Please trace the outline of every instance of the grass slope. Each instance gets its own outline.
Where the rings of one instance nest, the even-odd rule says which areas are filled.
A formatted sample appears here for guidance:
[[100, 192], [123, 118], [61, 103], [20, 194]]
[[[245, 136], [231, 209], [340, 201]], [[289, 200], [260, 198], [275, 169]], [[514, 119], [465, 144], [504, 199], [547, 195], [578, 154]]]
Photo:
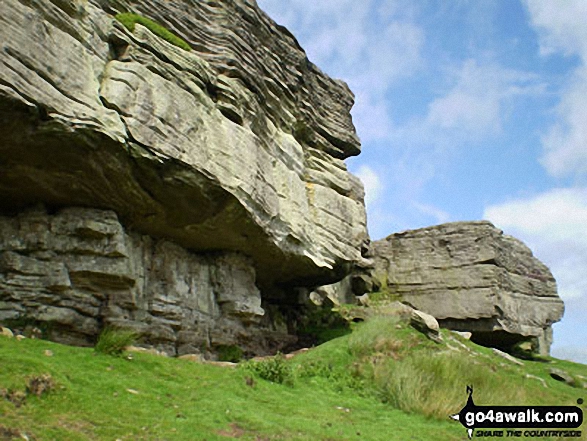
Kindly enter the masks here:
[[[576, 405], [577, 398], [587, 398], [585, 389], [574, 388], [551, 379], [547, 372], [553, 365], [577, 376], [587, 374], [587, 366], [555, 360], [550, 363], [524, 361], [524, 367], [515, 365], [467, 341], [457, 340], [448, 333], [444, 334], [445, 342], [459, 350], [449, 348], [447, 344], [436, 345], [396, 320], [382, 319], [368, 322], [349, 335], [328, 342], [283, 364], [292, 385], [272, 383], [250, 374], [255, 370], [250, 363], [240, 368], [225, 368], [138, 353], [130, 360], [95, 353], [92, 349], [68, 347], [41, 340], [17, 340], [0, 337], [0, 389], [23, 392], [32, 376], [50, 374], [56, 385], [52, 391], [38, 397], [29, 393], [23, 406], [17, 407], [7, 399], [0, 399], [0, 433], [20, 432], [35, 440], [407, 440], [464, 440], [466, 431], [459, 424], [448, 419], [448, 414], [458, 412], [465, 403], [465, 385], [474, 384], [476, 404], [511, 404]], [[546, 389], [540, 380], [525, 378], [528, 373], [546, 381]], [[48, 349], [54, 355], [45, 356]]]

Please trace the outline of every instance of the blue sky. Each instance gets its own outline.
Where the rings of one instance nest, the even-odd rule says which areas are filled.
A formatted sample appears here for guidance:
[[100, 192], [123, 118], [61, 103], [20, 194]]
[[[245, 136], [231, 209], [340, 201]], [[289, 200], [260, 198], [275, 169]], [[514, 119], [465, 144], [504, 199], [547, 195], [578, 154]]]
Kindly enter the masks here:
[[332, 77], [345, 79], [357, 97], [352, 115], [363, 146], [363, 154], [347, 161], [350, 170], [365, 183], [369, 231], [373, 240], [395, 232], [452, 221], [487, 219], [506, 232], [524, 241], [553, 271], [566, 306], [565, 318], [555, 326], [554, 355], [587, 363], [587, 6], [586, 0], [454, 0], [447, 2], [429, 0], [257, 0], [261, 8], [295, 35], [311, 61]]

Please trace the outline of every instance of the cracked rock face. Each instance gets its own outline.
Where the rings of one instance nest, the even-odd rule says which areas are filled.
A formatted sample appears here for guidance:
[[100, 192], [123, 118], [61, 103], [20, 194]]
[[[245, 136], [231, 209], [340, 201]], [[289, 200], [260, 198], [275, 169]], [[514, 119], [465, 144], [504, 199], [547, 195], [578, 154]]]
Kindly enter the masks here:
[[375, 273], [392, 295], [398, 295], [404, 303], [434, 316], [442, 326], [452, 329], [473, 332], [473, 340], [487, 345], [507, 348], [519, 341], [532, 337], [539, 338], [539, 352], [547, 355], [552, 338], [551, 325], [561, 319], [564, 311], [564, 304], [557, 294], [556, 282], [548, 268], [531, 254], [530, 249], [517, 239], [505, 235], [488, 222], [476, 222], [458, 222], [394, 234], [372, 244], [375, 264]]
[[[151, 237], [169, 239], [194, 252], [225, 251], [250, 256], [260, 289], [269, 292], [276, 286], [302, 286], [333, 282], [343, 277], [354, 263], [361, 260], [361, 246], [367, 238], [362, 184], [348, 172], [343, 160], [361, 149], [349, 113], [354, 98], [344, 83], [330, 79], [309, 62], [293, 36], [266, 16], [252, 0], [194, 1], [4, 0], [0, 4], [0, 211], [12, 215], [38, 202], [53, 208], [75, 206], [114, 210], [125, 227]], [[135, 12], [153, 19], [187, 40], [194, 50], [185, 52], [158, 37], [139, 24], [132, 34], [112, 17], [114, 12]]]

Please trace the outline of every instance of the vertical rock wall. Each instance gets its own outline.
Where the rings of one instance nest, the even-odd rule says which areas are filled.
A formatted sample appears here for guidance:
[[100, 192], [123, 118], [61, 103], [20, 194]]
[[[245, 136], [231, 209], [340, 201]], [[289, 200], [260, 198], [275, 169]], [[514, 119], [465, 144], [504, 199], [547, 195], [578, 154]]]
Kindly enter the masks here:
[[[362, 261], [361, 249], [367, 238], [362, 184], [347, 171], [344, 159], [361, 151], [350, 114], [354, 96], [343, 82], [329, 78], [311, 63], [291, 33], [268, 18], [252, 0], [138, 0], [3, 0], [0, 6], [0, 217], [0, 321], [42, 324], [55, 340], [90, 345], [103, 325], [114, 323], [140, 330], [146, 342], [172, 353], [231, 343], [259, 352], [289, 341], [282, 333], [272, 334], [270, 312], [280, 308], [280, 302], [295, 304], [297, 291], [342, 279], [356, 262]], [[133, 12], [156, 21], [190, 43], [191, 51], [180, 49], [138, 23], [131, 32], [114, 18], [119, 12]], [[49, 213], [31, 207], [46, 206]]]

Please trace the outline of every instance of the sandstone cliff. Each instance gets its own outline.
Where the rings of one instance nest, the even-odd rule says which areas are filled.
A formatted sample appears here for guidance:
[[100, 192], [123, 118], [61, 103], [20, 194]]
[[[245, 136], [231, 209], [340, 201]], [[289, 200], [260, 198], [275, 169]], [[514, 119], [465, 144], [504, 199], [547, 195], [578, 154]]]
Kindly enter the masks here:
[[[7, 0], [0, 2], [0, 209], [4, 231], [0, 248], [0, 320], [10, 317], [50, 322], [74, 334], [90, 336], [103, 324], [124, 319], [152, 327], [165, 326], [164, 346], [179, 350], [187, 331], [194, 342], [209, 339], [210, 330], [199, 332], [194, 322], [219, 323], [218, 314], [262, 317], [261, 303], [292, 301], [297, 289], [340, 280], [362, 258], [361, 249], [367, 239], [362, 184], [346, 170], [344, 159], [361, 149], [349, 114], [354, 97], [345, 84], [329, 78], [309, 61], [293, 36], [261, 12], [253, 0], [195, 1]], [[138, 24], [132, 33], [113, 18], [117, 12], [134, 12], [155, 20], [190, 43], [191, 51], [181, 50]], [[72, 318], [65, 309], [70, 308], [80, 316]], [[232, 289], [215, 289], [233, 282]]]
[[[133, 2], [38, 1], [26, 2], [10, 0], [2, 2], [0, 18], [2, 50], [0, 110], [2, 169], [0, 175], [0, 199], [3, 207], [14, 210], [40, 201], [54, 207], [76, 205], [114, 209], [129, 227], [156, 237], [168, 237], [193, 250], [229, 249], [246, 253], [256, 260], [260, 278], [272, 283], [302, 279], [329, 280], [344, 272], [344, 267], [360, 258], [360, 247], [366, 236], [361, 184], [347, 172], [343, 159], [360, 151], [349, 113], [354, 98], [346, 86], [325, 76], [309, 62], [293, 37], [259, 10], [254, 1], [194, 2], [141, 1]], [[162, 40], [140, 25], [131, 33], [106, 12], [133, 10], [160, 21], [190, 43], [194, 50], [186, 52]]]
[[372, 244], [375, 264], [375, 275], [391, 295], [395, 295], [404, 302], [437, 318], [442, 326], [452, 329], [473, 332], [473, 340], [486, 345], [508, 349], [517, 342], [533, 337], [539, 340], [539, 353], [548, 354], [552, 338], [551, 325], [561, 319], [564, 309], [563, 301], [557, 296], [556, 283], [549, 269], [532, 255], [531, 251], [520, 241], [504, 234], [488, 222], [458, 222], [394, 234]]

